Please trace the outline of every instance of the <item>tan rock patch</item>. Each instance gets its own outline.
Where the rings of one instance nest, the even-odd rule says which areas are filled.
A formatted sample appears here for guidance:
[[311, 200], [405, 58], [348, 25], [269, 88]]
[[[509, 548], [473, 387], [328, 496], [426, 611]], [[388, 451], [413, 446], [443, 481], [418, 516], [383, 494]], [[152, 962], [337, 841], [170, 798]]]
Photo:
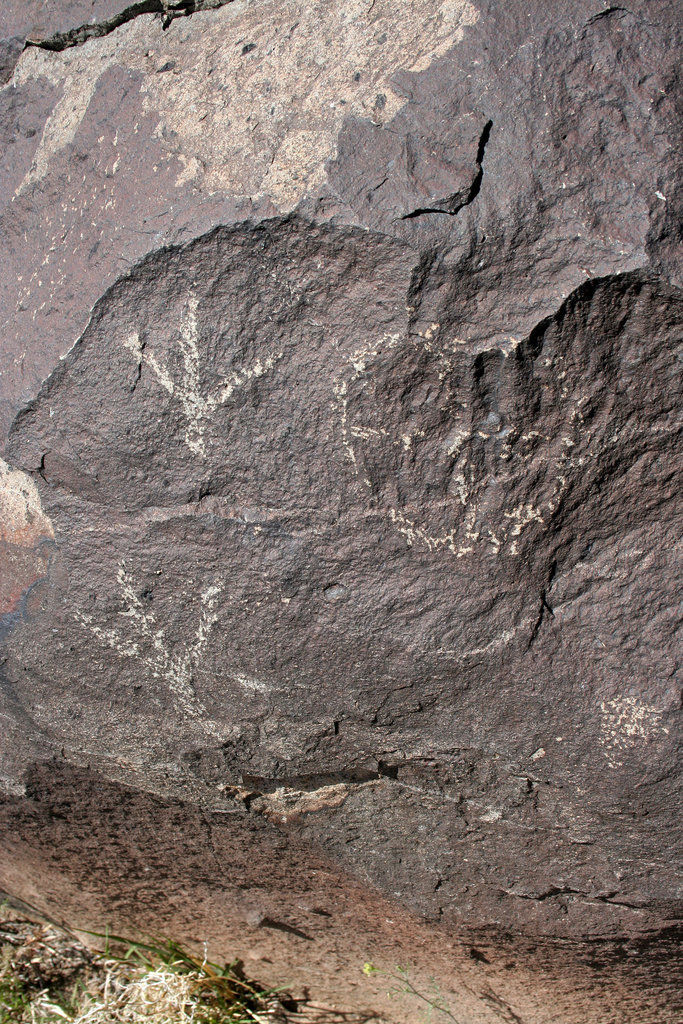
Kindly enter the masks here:
[[192, 181], [204, 191], [270, 196], [284, 211], [323, 183], [327, 159], [335, 156], [337, 135], [345, 117], [356, 114], [382, 124], [390, 120], [405, 102], [389, 82], [396, 70], [421, 71], [462, 39], [465, 27], [478, 21], [478, 11], [466, 0], [407, 0], [398, 6], [387, 0], [348, 0], [335, 4], [310, 5], [297, 0], [261, 2], [238, 1], [220, 9], [176, 21], [166, 33], [151, 15], [138, 18], [109, 35], [58, 54], [35, 48], [26, 51], [15, 71], [16, 84], [44, 75], [64, 91], [46, 125], [32, 165], [17, 193], [45, 176], [53, 156], [73, 140], [102, 74], [115, 64], [145, 75], [141, 86], [147, 112], [158, 112], [157, 137], [169, 155], [184, 163], [177, 185]]

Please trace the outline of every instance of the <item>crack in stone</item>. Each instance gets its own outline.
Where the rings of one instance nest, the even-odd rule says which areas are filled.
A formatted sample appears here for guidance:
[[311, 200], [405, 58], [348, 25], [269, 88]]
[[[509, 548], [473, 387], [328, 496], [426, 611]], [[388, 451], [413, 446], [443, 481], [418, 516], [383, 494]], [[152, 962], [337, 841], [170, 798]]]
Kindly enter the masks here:
[[638, 17], [634, 13], [634, 12], [624, 7], [615, 5], [607, 8], [601, 11], [589, 18], [584, 27], [586, 29], [600, 21], [609, 18], [614, 15], [625, 14], [629, 15], [634, 18]]
[[242, 774], [241, 785], [226, 787], [224, 793], [242, 802], [247, 812], [261, 814], [284, 823], [290, 815], [296, 816], [341, 806], [352, 792], [365, 785], [372, 784], [384, 779], [397, 780], [398, 767], [380, 762], [376, 771], [361, 769], [276, 778], [268, 778], [247, 774]]
[[616, 890], [605, 893], [592, 893], [565, 886], [551, 886], [545, 891], [537, 894], [517, 892], [510, 890], [502, 890], [505, 894], [521, 899], [542, 902], [558, 896], [577, 896], [598, 902], [637, 910], [642, 909], [640, 904], [614, 898], [618, 894]]
[[[225, 786], [222, 790], [223, 794], [241, 804], [248, 813], [262, 814], [283, 824], [288, 818], [341, 806], [351, 794], [368, 785], [372, 786], [380, 782], [390, 782], [407, 792], [417, 794], [420, 798], [429, 797], [461, 806], [463, 798], [451, 796], [441, 790], [411, 785], [399, 778], [399, 770], [410, 762], [387, 763], [379, 760], [377, 770], [361, 769], [275, 778], [243, 774], [239, 785]], [[212, 808], [213, 813], [233, 813], [227, 808]]]
[[[401, 220], [413, 219], [428, 214], [440, 213], [450, 216], [455, 216], [465, 207], [471, 204], [478, 195], [480, 191], [483, 178], [483, 160], [493, 124], [492, 120], [488, 120], [481, 133], [475, 160], [476, 174], [464, 199], [456, 203], [453, 209], [434, 207], [419, 208], [401, 216]], [[447, 200], [443, 203], [446, 207]]]
[[554, 611], [548, 602], [547, 597], [547, 592], [553, 581], [555, 576], [557, 567], [554, 561], [550, 568], [548, 580], [545, 587], [541, 590], [540, 597], [540, 607], [538, 615], [527, 644], [527, 653], [534, 644], [547, 613], [554, 619]]
[[69, 48], [82, 45], [90, 39], [102, 37], [111, 33], [121, 26], [145, 14], [157, 14], [162, 16], [162, 27], [166, 30], [175, 19], [188, 16], [201, 11], [217, 9], [234, 1], [232, 0], [139, 0], [110, 19], [100, 22], [88, 23], [62, 33], [57, 33], [43, 39], [29, 38], [25, 41], [24, 48], [33, 47], [59, 52]]

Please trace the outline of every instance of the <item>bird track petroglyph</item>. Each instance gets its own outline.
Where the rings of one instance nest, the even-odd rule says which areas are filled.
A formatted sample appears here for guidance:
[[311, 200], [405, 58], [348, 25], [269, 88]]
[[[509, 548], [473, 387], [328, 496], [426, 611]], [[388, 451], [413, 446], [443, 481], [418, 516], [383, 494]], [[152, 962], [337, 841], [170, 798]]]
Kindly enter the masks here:
[[132, 333], [122, 344], [136, 357], [139, 374], [144, 364], [149, 367], [162, 388], [180, 403], [186, 423], [185, 442], [193, 453], [204, 457], [206, 453], [205, 429], [211, 415], [221, 405], [230, 399], [235, 391], [270, 371], [282, 357], [282, 352], [269, 354], [264, 360], [257, 358], [252, 365], [229, 374], [211, 394], [205, 394], [202, 389], [198, 323], [197, 319], [198, 299], [191, 293], [181, 322], [177, 346], [182, 359], [183, 373], [174, 378], [167, 366], [163, 366], [141, 340], [138, 333]]
[[[212, 584], [201, 591], [199, 616], [193, 639], [188, 645], [180, 645], [174, 651], [168, 639], [166, 628], [159, 626], [156, 615], [145, 606], [134, 578], [123, 561], [119, 564], [117, 579], [121, 596], [126, 606], [119, 616], [130, 621], [129, 628], [104, 627], [96, 623], [92, 614], [76, 613], [76, 619], [98, 639], [124, 658], [132, 658], [154, 678], [164, 680], [172, 694], [178, 709], [190, 718], [200, 719], [208, 734], [219, 735], [209, 718], [207, 710], [195, 692], [194, 675], [204, 653], [210, 633], [217, 620], [216, 604], [222, 591], [222, 584]], [[187, 596], [181, 593], [180, 600]]]

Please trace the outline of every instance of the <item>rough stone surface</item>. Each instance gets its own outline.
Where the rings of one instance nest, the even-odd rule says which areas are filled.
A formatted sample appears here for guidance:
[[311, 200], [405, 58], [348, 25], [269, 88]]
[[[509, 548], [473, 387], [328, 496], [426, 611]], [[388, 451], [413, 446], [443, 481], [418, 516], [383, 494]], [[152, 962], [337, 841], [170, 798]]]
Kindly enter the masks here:
[[[674, 1021], [677, 962], [671, 940], [683, 917], [680, 746], [680, 434], [682, 342], [680, 4], [641, 1], [626, 8], [585, 0], [563, 5], [425, 0], [314, 5], [237, 0], [228, 4], [132, 5], [64, 4], [37, 33], [34, 8], [10, 2], [0, 27], [6, 40], [31, 38], [0, 92], [3, 276], [0, 286], [0, 427], [7, 439], [0, 476], [0, 708], [5, 726], [0, 762], [8, 835], [0, 861], [8, 889], [25, 899], [49, 856], [62, 882], [33, 900], [91, 922], [97, 908], [72, 897], [77, 880], [29, 823], [58, 805], [74, 818], [77, 842], [94, 826], [97, 786], [123, 802], [153, 800], [192, 829], [195, 815], [219, 815], [229, 869], [251, 890], [277, 853], [282, 860], [267, 918], [286, 905], [287, 873], [336, 872], [351, 907], [382, 899], [405, 940], [420, 933], [420, 971], [439, 958], [439, 975], [467, 1021]], [[495, 948], [498, 1011], [478, 982], [466, 999], [437, 949], [476, 930]], [[539, 963], [584, 994], [548, 1018], [523, 966], [505, 974], [506, 935], [540, 945]], [[650, 950], [608, 1012], [597, 1001], [599, 967], [575, 975], [586, 941], [603, 967], [615, 949], [642, 950]], [[179, 904], [176, 918], [198, 938], [217, 899], [227, 918], [221, 942], [240, 932], [240, 900], [206, 879], [196, 920]], [[341, 943], [335, 965], [345, 970], [357, 952], [336, 909], [315, 950]], [[159, 918], [154, 897], [147, 917], [123, 895], [121, 918], [142, 927]], [[391, 952], [363, 913], [359, 941]], [[195, 870], [188, 850], [167, 869], [177, 881]], [[94, 871], [99, 898], [111, 898], [112, 880]]]
[[[57, 3], [52, 0], [8, 0], [0, 10], [0, 84], [9, 80], [27, 42], [29, 46], [67, 34], [75, 28], [90, 24], [98, 25], [111, 19], [122, 13], [129, 5], [126, 0], [61, 0]], [[3, 131], [3, 141], [6, 145], [6, 137]]]

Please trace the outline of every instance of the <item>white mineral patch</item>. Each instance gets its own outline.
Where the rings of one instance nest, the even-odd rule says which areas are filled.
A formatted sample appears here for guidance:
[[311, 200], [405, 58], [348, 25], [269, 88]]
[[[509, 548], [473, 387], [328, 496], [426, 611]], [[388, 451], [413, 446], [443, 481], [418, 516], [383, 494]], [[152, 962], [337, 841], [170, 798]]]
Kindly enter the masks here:
[[605, 754], [611, 767], [618, 767], [622, 765], [620, 755], [650, 737], [664, 731], [661, 725], [662, 710], [652, 705], [647, 704], [631, 696], [625, 696], [606, 701], [600, 703], [601, 716], [601, 741], [605, 749]]

